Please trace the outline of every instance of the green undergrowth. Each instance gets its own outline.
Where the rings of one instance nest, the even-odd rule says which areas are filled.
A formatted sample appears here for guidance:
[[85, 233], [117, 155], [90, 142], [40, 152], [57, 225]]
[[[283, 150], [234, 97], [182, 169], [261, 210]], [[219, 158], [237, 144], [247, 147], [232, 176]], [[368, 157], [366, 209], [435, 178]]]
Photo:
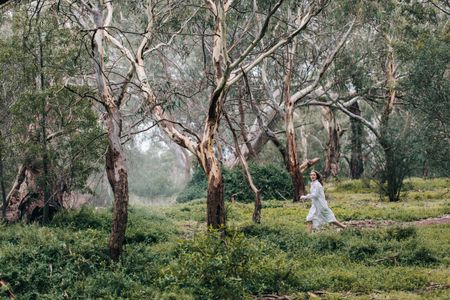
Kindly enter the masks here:
[[[291, 299], [312, 299], [318, 294], [325, 299], [443, 299], [450, 294], [450, 224], [419, 226], [407, 222], [430, 217], [436, 217], [448, 212], [449, 198], [410, 199], [395, 203], [381, 201], [374, 193], [359, 193], [347, 192], [330, 184], [325, 191], [331, 200], [330, 204], [338, 219], [345, 220], [377, 219], [396, 221], [391, 226], [372, 229], [351, 227], [341, 232], [330, 226], [308, 235], [304, 222], [310, 204], [275, 200], [263, 201], [262, 224], [252, 224], [251, 219], [253, 204], [227, 203], [227, 233], [224, 241], [219, 232], [208, 233], [205, 226], [206, 204], [204, 200], [162, 207], [131, 207], [123, 256], [118, 263], [109, 261], [107, 248], [111, 222], [111, 209], [96, 210], [85, 207], [80, 210], [59, 213], [48, 226], [30, 225], [0, 225], [0, 279], [7, 283], [18, 299], [251, 299], [268, 294], [289, 295]], [[433, 183], [430, 192], [443, 189], [441, 183]], [[4, 287], [0, 292], [0, 299], [8, 294]]]

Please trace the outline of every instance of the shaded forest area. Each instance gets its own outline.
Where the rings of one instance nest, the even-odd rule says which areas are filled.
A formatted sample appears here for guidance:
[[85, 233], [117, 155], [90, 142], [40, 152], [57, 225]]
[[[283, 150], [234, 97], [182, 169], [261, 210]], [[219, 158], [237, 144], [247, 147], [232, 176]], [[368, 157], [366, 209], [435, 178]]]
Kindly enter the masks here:
[[321, 171], [328, 183], [349, 179], [360, 180], [368, 186], [375, 182], [380, 199], [394, 204], [407, 198], [405, 179], [412, 177], [433, 178], [450, 176], [450, 150], [449, 1], [352, 0], [254, 1], [225, 0], [97, 1], [40, 0], [36, 1], [2, 1], [0, 21], [0, 181], [2, 200], [1, 220], [4, 224], [33, 223], [50, 226], [59, 212], [88, 203], [98, 206], [112, 206], [107, 255], [116, 262], [120, 259], [126, 239], [130, 201], [169, 203], [205, 198], [204, 223], [225, 241], [231, 233], [227, 226], [226, 199], [254, 203], [251, 216], [254, 223], [264, 223], [262, 208], [266, 200], [275, 199], [297, 203], [306, 192], [304, 173], [311, 168]]

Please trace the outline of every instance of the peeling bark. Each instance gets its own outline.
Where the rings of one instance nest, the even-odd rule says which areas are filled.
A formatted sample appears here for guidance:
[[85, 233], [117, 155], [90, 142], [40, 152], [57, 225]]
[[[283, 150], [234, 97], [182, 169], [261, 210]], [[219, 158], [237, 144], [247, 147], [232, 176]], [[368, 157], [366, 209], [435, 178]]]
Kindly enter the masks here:
[[21, 221], [27, 223], [37, 221], [42, 221], [46, 201], [48, 206], [48, 217], [51, 218], [54, 213], [62, 207], [63, 197], [63, 191], [52, 191], [53, 197], [47, 202], [44, 197], [44, 190], [42, 187], [38, 187], [37, 182], [42, 177], [43, 173], [42, 169], [31, 164], [22, 164], [19, 168], [18, 173], [12, 188], [7, 197], [7, 206], [5, 212], [5, 221], [11, 224]]
[[104, 122], [106, 126], [107, 130], [108, 149], [106, 155], [106, 173], [114, 195], [114, 200], [112, 226], [109, 242], [109, 252], [111, 260], [118, 260], [122, 252], [123, 245], [127, 225], [129, 196], [128, 191], [128, 173], [125, 161], [125, 157], [120, 138], [122, 131], [122, 115], [120, 110], [121, 98], [114, 99], [112, 91], [105, 76], [104, 55], [103, 43], [105, 38], [105, 32], [104, 28], [109, 25], [112, 17], [112, 8], [111, 3], [107, 3], [108, 12], [105, 21], [103, 21], [103, 15], [101, 6], [96, 10], [92, 12], [97, 29], [93, 37], [92, 50], [94, 55], [95, 65], [94, 63], [98, 91], [100, 95], [101, 103], [104, 107], [106, 111]]
[[284, 116], [286, 136], [286, 143], [287, 157], [285, 161], [287, 165], [287, 169], [291, 177], [294, 189], [293, 194], [293, 201], [296, 202], [300, 201], [300, 196], [305, 195], [305, 186], [303, 177], [300, 171], [297, 151], [296, 138], [294, 123], [294, 118], [295, 102], [290, 95], [290, 88], [294, 64], [293, 60], [295, 51], [295, 43], [290, 47], [288, 47], [288, 62], [287, 71], [285, 76], [283, 89], [285, 101], [285, 116]]

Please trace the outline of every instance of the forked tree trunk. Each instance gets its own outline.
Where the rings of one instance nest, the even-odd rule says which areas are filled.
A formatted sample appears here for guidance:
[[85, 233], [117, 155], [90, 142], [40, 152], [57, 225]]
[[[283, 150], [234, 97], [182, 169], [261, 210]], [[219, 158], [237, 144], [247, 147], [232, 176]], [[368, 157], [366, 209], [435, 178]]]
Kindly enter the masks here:
[[293, 185], [293, 201], [296, 202], [300, 201], [300, 196], [305, 195], [305, 186], [302, 174], [300, 171], [297, 151], [296, 138], [293, 116], [294, 117], [295, 103], [290, 96], [290, 86], [292, 78], [293, 60], [293, 55], [295, 52], [295, 44], [288, 48], [288, 68], [285, 77], [284, 83], [285, 111], [286, 148], [287, 152], [287, 157], [285, 161], [287, 165], [287, 169], [291, 177]]
[[[354, 118], [350, 118], [351, 128], [351, 152], [350, 167], [351, 179], [360, 179], [364, 171], [363, 156], [362, 152], [363, 130], [363, 126], [362, 122]], [[361, 116], [361, 111], [359, 107], [358, 102], [354, 102], [349, 108], [349, 111], [357, 116]]]
[[[127, 225], [129, 196], [128, 191], [128, 173], [125, 161], [125, 157], [120, 138], [122, 131], [122, 115], [120, 110], [122, 97], [114, 98], [109, 82], [105, 76], [104, 55], [105, 51], [103, 45], [105, 34], [104, 28], [110, 24], [112, 13], [107, 15], [105, 23], [103, 21], [103, 9], [100, 5], [97, 10], [93, 11], [94, 20], [98, 30], [94, 33], [92, 47], [95, 62], [94, 67], [96, 75], [97, 85], [101, 100], [100, 100], [106, 111], [104, 122], [107, 128], [108, 149], [106, 155], [106, 169], [107, 177], [112, 189], [114, 196], [113, 216], [111, 234], [109, 240], [109, 252], [111, 260], [118, 260], [122, 252], [123, 245]], [[106, 5], [111, 7], [111, 2]]]

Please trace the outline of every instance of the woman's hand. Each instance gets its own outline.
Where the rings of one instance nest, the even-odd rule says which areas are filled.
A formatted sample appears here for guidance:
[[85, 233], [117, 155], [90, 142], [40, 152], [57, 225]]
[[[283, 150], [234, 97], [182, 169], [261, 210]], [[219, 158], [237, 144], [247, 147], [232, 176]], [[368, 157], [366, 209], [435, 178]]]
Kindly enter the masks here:
[[307, 199], [305, 195], [303, 195], [299, 198], [302, 200], [303, 200]]

